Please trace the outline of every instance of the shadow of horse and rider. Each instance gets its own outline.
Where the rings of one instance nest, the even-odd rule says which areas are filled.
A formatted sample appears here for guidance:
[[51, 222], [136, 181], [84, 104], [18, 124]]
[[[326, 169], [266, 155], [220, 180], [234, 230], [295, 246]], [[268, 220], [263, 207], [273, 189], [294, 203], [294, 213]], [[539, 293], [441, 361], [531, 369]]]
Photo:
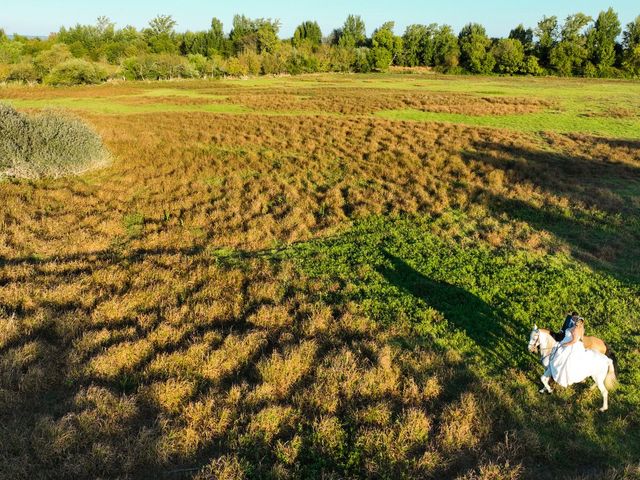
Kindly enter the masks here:
[[481, 350], [483, 355], [489, 360], [488, 364], [500, 369], [530, 364], [530, 358], [523, 354], [522, 339], [527, 333], [500, 310], [493, 307], [476, 295], [463, 288], [444, 281], [432, 279], [414, 268], [402, 259], [383, 249], [382, 253], [390, 266], [384, 265], [378, 266], [377, 270], [389, 283], [423, 301], [443, 315], [453, 328], [465, 333]]

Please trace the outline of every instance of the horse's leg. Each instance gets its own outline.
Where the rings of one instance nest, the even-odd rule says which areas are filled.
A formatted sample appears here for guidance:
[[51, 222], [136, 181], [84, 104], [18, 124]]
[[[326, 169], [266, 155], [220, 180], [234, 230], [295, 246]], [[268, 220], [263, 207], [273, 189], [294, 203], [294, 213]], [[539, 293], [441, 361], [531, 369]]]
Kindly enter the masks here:
[[550, 381], [551, 375], [549, 369], [546, 369], [544, 373], [540, 378], [540, 379], [544, 386], [543, 388], [539, 390], [539, 393], [544, 393], [546, 389], [547, 393], [552, 393], [552, 390], [549, 384], [549, 379]]
[[604, 376], [601, 375], [597, 377], [592, 377], [595, 381], [597, 386], [601, 393], [603, 398], [603, 402], [602, 407], [599, 409], [602, 413], [608, 409], [608, 391], [605, 385], [604, 380]]

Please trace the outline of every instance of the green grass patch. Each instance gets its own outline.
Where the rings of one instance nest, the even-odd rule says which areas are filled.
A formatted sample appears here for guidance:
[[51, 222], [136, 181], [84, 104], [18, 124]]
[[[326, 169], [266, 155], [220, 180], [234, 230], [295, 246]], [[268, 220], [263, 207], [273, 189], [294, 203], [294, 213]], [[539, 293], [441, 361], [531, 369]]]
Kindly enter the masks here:
[[127, 234], [131, 238], [137, 238], [141, 236], [144, 228], [145, 219], [144, 215], [138, 212], [128, 214], [124, 215], [122, 222]]
[[428, 122], [440, 122], [460, 124], [472, 126], [491, 127], [516, 130], [526, 132], [553, 131], [564, 133], [582, 133], [624, 139], [640, 139], [640, 119], [620, 119], [605, 117], [585, 117], [571, 111], [563, 112], [549, 111], [540, 113], [509, 115], [484, 115], [476, 116], [464, 114], [431, 112], [407, 109], [408, 110], [389, 110], [375, 113], [376, 116], [392, 120], [402, 120]]

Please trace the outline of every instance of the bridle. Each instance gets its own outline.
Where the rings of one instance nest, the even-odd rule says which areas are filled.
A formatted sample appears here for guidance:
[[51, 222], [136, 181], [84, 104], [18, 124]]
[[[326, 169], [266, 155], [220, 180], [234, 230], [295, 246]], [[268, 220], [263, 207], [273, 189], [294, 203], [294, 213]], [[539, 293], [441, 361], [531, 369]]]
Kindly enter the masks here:
[[[538, 328], [535, 331], [534, 337], [529, 343], [529, 351], [533, 353], [537, 353], [539, 352], [541, 356], [540, 360], [542, 364], [544, 364], [544, 360], [552, 355], [553, 349], [554, 351], [554, 346], [542, 348], [540, 344], [540, 332]], [[546, 350], [548, 353], [544, 354]]]

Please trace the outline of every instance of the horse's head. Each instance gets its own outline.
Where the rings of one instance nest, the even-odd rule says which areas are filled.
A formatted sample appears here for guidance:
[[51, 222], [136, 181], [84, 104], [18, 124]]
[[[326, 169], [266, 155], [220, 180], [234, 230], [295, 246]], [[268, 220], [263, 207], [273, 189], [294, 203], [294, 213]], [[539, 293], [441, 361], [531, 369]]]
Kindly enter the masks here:
[[529, 352], [534, 353], [538, 351], [538, 347], [540, 346], [540, 331], [537, 326], [536, 324], [530, 334], [530, 339], [528, 344], [528, 348]]

